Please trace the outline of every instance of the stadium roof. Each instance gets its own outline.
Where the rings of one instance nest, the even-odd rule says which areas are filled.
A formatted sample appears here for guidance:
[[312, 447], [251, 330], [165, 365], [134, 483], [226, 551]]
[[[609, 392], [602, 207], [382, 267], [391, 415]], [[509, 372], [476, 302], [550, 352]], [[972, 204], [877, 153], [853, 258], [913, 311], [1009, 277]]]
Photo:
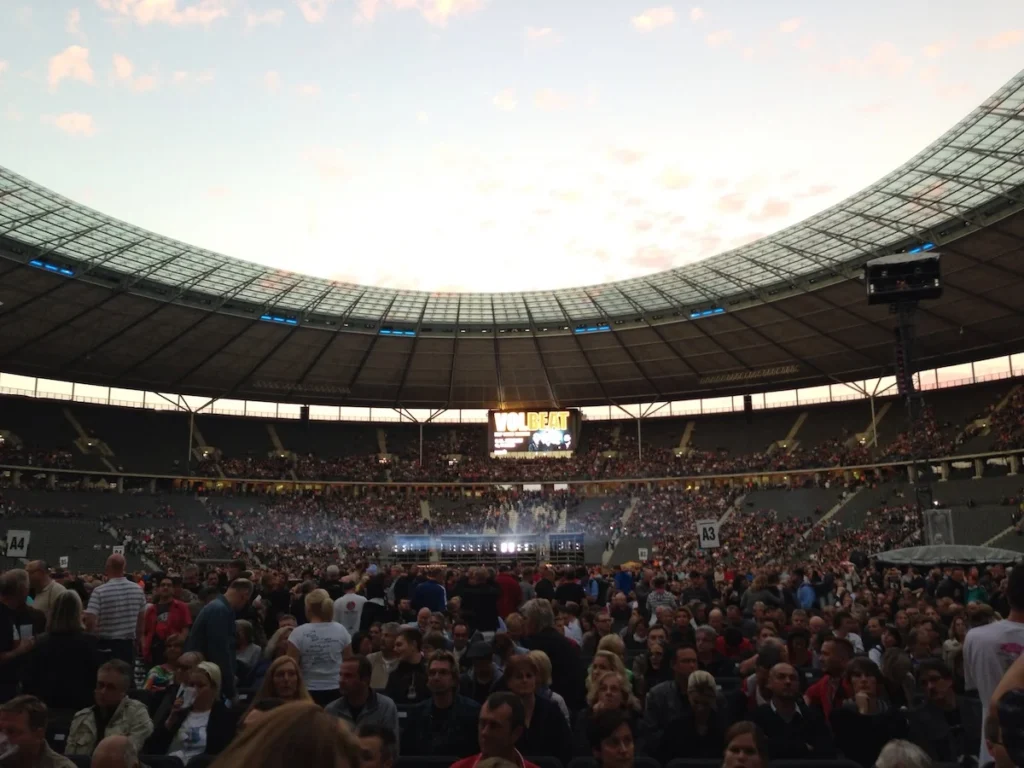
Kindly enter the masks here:
[[860, 270], [868, 259], [893, 253], [937, 250], [943, 254], [946, 296], [920, 311], [918, 361], [931, 366], [1017, 351], [1022, 348], [1021, 237], [1024, 226], [1024, 71], [933, 144], [880, 181], [816, 216], [736, 250], [652, 276], [586, 287], [523, 293], [431, 293], [352, 285], [276, 270], [193, 247], [126, 224], [68, 200], [0, 167], [0, 370], [110, 385], [208, 395], [310, 402], [450, 407], [627, 402], [673, 399], [883, 375], [892, 367], [892, 325], [884, 308], [866, 308]]

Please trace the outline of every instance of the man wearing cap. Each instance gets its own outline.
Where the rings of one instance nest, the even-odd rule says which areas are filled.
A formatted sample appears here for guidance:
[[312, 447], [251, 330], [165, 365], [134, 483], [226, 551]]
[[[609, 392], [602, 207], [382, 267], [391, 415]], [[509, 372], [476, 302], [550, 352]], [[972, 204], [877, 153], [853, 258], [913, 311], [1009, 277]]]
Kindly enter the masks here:
[[499, 677], [498, 667], [493, 660], [493, 652], [489, 643], [481, 641], [471, 643], [463, 657], [462, 666], [469, 669], [461, 675], [459, 687], [459, 695], [472, 699], [481, 705], [486, 701]]

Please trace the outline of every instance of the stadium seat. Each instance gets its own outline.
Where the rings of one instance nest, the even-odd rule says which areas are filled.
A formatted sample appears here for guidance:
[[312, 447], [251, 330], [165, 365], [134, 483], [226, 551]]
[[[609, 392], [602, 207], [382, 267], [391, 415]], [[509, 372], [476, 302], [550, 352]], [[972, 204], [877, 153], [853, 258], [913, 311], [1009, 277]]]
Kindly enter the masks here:
[[[571, 760], [566, 768], [600, 768], [598, 761], [591, 757], [578, 757]], [[633, 762], [634, 768], [661, 768], [661, 764], [649, 757], [635, 757]], [[715, 762], [707, 766], [707, 768], [719, 768], [719, 763]], [[687, 761], [677, 761], [676, 762], [684, 763]], [[702, 764], [701, 768], [705, 768]]]
[[719, 768], [722, 761], [708, 760], [684, 759], [674, 759], [666, 764], [664, 768]]
[[179, 758], [167, 755], [141, 755], [140, 762], [149, 768], [184, 768], [184, 765]]
[[128, 698], [141, 702], [151, 711], [154, 697], [153, 692], [144, 689], [134, 688], [127, 692]]
[[72, 710], [50, 710], [48, 714], [48, 721], [46, 739], [51, 748], [59, 754], [63, 754], [66, 747], [66, 743], [74, 713]]
[[556, 758], [549, 756], [525, 756], [526, 760], [535, 764], [540, 768], [563, 768], [561, 761]]
[[742, 686], [743, 682], [742, 678], [725, 677], [715, 679], [715, 681], [721, 691], [726, 692], [739, 690]]
[[[395, 763], [395, 768], [446, 768], [461, 759], [457, 757], [431, 756], [406, 756], [402, 755]], [[189, 768], [192, 768], [191, 763]]]

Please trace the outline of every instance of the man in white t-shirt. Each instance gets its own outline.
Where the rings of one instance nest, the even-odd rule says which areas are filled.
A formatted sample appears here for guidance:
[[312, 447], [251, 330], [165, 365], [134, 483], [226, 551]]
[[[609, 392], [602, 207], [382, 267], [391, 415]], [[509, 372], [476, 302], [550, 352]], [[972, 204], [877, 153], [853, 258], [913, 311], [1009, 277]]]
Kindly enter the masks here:
[[354, 635], [360, 628], [363, 607], [367, 601], [365, 597], [355, 593], [355, 582], [346, 579], [341, 581], [345, 593], [334, 602], [334, 621], [344, 626], [350, 635]]
[[[1010, 575], [1007, 596], [1011, 611], [1007, 619], [987, 625], [971, 629], [967, 634], [963, 649], [965, 684], [967, 690], [977, 689], [983, 708], [983, 715], [987, 719], [988, 705], [995, 690], [1003, 676], [1016, 659], [1024, 653], [1024, 566], [1017, 566]], [[983, 738], [980, 744], [979, 764], [984, 765], [992, 760]]]

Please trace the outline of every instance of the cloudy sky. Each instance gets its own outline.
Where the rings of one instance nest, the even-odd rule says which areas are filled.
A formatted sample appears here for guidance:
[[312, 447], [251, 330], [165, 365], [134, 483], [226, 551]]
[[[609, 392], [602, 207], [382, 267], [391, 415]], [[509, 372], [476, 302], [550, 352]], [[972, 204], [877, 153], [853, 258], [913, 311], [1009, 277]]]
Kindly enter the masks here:
[[1024, 60], [1024, 3], [1019, 0], [865, 0], [849, 3], [802, 0], [695, 0], [700, 5], [627, 0], [0, 0], [0, 164], [109, 214], [200, 246], [278, 267], [343, 280], [431, 290], [515, 291], [592, 283], [646, 274], [719, 253], [815, 213], [885, 174], [931, 141], [1017, 72]]

